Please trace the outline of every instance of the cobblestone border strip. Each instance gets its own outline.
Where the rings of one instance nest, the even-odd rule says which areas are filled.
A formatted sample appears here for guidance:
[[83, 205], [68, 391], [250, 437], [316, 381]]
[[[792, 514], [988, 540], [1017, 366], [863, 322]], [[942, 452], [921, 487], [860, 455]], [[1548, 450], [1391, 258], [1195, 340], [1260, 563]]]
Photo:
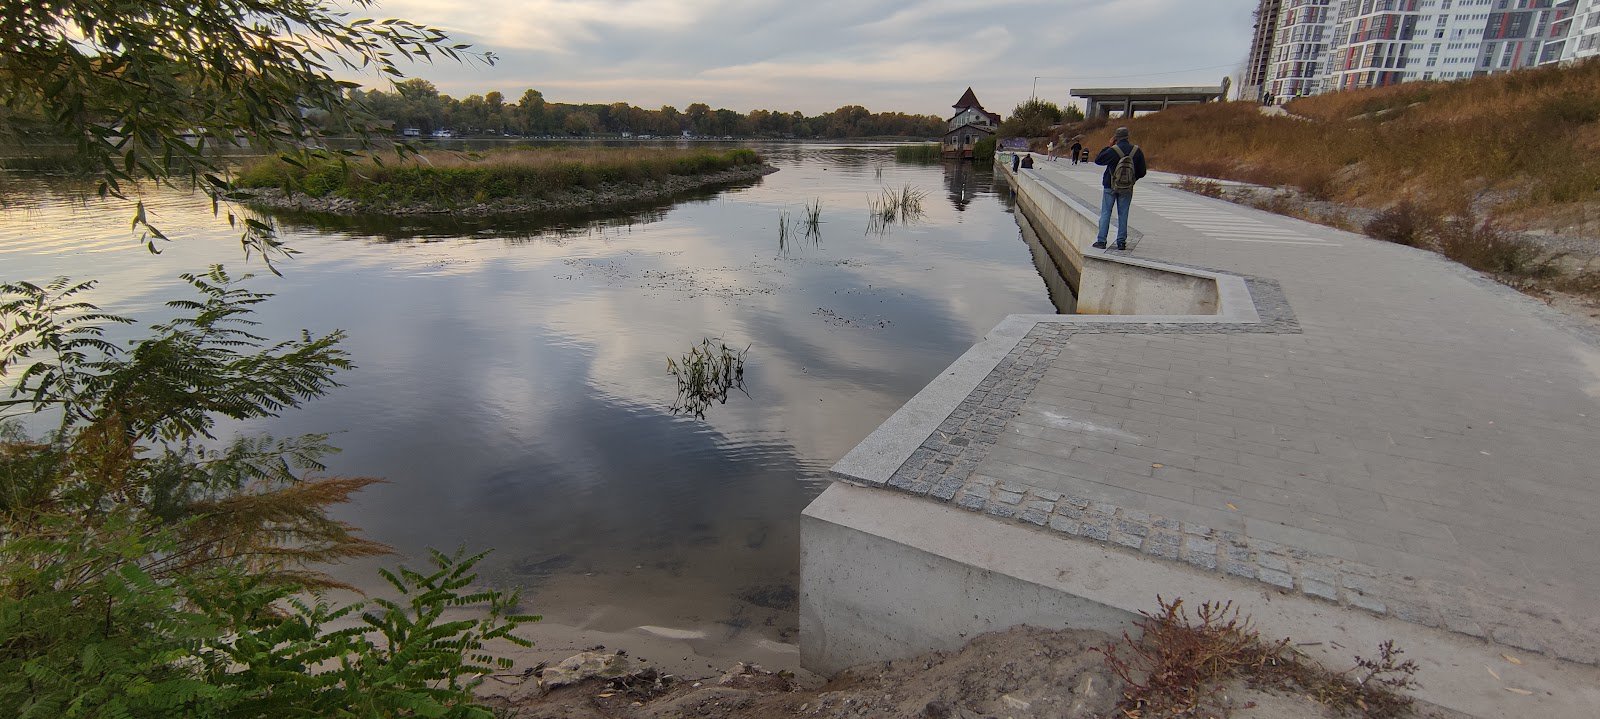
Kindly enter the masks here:
[[1366, 565], [1254, 537], [1013, 482], [1003, 482], [973, 473], [1070, 339], [1075, 334], [1188, 334], [1299, 333], [1300, 326], [1279, 284], [1271, 280], [1246, 277], [1260, 323], [1073, 323], [1069, 318], [1041, 318], [917, 448], [882, 484], [873, 484], [953, 504], [964, 509], [1097, 542], [1126, 551], [1179, 562], [1379, 615], [1463, 634], [1574, 661], [1600, 664], [1600, 644], [1575, 635], [1566, 645], [1554, 646], [1524, 628], [1531, 622], [1548, 622], [1554, 614], [1548, 609], [1439, 582], [1397, 575]]

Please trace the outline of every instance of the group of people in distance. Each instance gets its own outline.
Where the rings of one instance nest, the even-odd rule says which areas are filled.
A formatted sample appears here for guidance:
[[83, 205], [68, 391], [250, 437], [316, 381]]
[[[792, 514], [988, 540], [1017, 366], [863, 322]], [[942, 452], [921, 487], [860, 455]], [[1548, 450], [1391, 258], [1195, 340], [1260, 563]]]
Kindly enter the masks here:
[[1065, 145], [1065, 140], [1059, 141], [1053, 138], [1047, 145], [1047, 160], [1054, 161], [1060, 156], [1060, 152], [1064, 149], [1068, 152], [1068, 156], [1074, 165], [1088, 160], [1085, 150], [1080, 138], [1074, 138], [1070, 147]]
[[[1145, 156], [1141, 148], [1131, 142], [1129, 128], [1119, 126], [1108, 143], [1095, 157], [1094, 164], [1106, 167], [1102, 179], [1103, 192], [1096, 240], [1090, 247], [1107, 250], [1111, 216], [1114, 210], [1118, 218], [1115, 250], [1127, 250], [1128, 218], [1134, 185], [1148, 173]], [[1087, 158], [1081, 140], [1075, 137], [1068, 150], [1074, 165]], [[1020, 157], [1013, 155], [1012, 172], [1033, 167], [1031, 153], [1019, 153]], [[1056, 161], [1060, 144], [1053, 138], [1047, 145], [1046, 157], [1050, 161]]]

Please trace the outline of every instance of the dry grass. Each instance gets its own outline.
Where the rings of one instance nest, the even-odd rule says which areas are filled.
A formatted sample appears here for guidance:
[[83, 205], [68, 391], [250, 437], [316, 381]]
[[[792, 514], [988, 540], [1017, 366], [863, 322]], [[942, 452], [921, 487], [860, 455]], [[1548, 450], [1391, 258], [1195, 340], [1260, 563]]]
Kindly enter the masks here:
[[1380, 645], [1378, 660], [1355, 658], [1355, 666], [1339, 673], [1311, 662], [1285, 639], [1271, 642], [1262, 640], [1247, 618], [1242, 619], [1231, 604], [1203, 603], [1191, 619], [1180, 598], [1169, 603], [1158, 597], [1159, 613], [1147, 613], [1136, 623], [1142, 634], [1137, 641], [1124, 632], [1123, 639], [1100, 648], [1108, 666], [1127, 686], [1120, 708], [1128, 719], [1222, 715], [1226, 708], [1214, 706], [1225, 683], [1238, 680], [1255, 689], [1301, 694], [1343, 715], [1355, 715], [1370, 719], [1385, 719], [1407, 715], [1413, 700], [1402, 692], [1415, 686], [1416, 663], [1397, 659], [1402, 653], [1389, 641]]
[[1464, 217], [1444, 220], [1433, 233], [1433, 245], [1438, 252], [1465, 265], [1489, 274], [1504, 283], [1525, 291], [1535, 289], [1559, 277], [1562, 254], [1548, 252], [1533, 242], [1505, 231], [1489, 220], [1479, 220], [1469, 215]]
[[1299, 188], [1315, 199], [1332, 199], [1379, 210], [1405, 198], [1432, 212], [1454, 216], [1474, 207], [1520, 229], [1568, 230], [1548, 225], [1551, 209], [1600, 204], [1600, 60], [1574, 66], [1542, 68], [1459, 82], [1421, 82], [1371, 90], [1335, 93], [1296, 100], [1287, 109], [1303, 118], [1263, 115], [1252, 103], [1228, 103], [1176, 108], [1132, 120], [1129, 124], [1154, 168], [1177, 173]]
[[1222, 198], [1225, 194], [1224, 189], [1221, 184], [1215, 181], [1186, 175], [1174, 186], [1178, 189], [1212, 198]]
[[370, 202], [428, 202], [447, 206], [485, 202], [498, 199], [538, 197], [579, 189], [595, 189], [607, 184], [631, 184], [664, 179], [670, 176], [695, 176], [763, 162], [752, 150], [685, 150], [665, 148], [517, 147], [484, 153], [432, 152], [380, 164], [370, 161], [344, 163], [332, 159], [299, 166], [273, 157], [242, 168], [236, 180], [240, 187], [284, 187], [318, 197], [330, 194]]
[[1402, 200], [1393, 206], [1381, 211], [1363, 227], [1363, 233], [1370, 237], [1409, 246], [1422, 246], [1425, 242], [1426, 236], [1436, 223], [1436, 219], [1419, 210], [1410, 200]]

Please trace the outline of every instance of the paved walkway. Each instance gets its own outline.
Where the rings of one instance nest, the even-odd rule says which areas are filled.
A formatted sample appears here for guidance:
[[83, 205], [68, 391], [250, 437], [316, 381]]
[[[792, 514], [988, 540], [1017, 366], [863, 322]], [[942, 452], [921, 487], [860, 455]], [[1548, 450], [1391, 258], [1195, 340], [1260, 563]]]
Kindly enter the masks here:
[[[1135, 193], [1132, 217], [1142, 236], [1129, 255], [1249, 276], [1265, 320], [1278, 287], [1286, 315], [1272, 329], [1186, 326], [1038, 324], [895, 473], [887, 484], [991, 514], [1364, 609], [1590, 664], [1600, 658], [1600, 347], [1543, 306], [1436, 255], [1169, 189], [1147, 180]], [[1045, 180], [1098, 206], [1099, 167], [1040, 162]]]

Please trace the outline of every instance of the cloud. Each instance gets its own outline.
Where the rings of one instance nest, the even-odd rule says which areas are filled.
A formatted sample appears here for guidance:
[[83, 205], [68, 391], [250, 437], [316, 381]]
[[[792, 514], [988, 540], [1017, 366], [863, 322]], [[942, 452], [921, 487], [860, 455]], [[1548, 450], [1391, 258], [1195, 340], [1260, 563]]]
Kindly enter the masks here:
[[383, 5], [385, 11], [401, 16], [424, 21], [442, 28], [478, 38], [491, 49], [528, 51], [553, 54], [571, 54], [575, 49], [597, 40], [603, 27], [638, 31], [681, 32], [695, 23], [711, 5], [690, 0], [391, 0]]
[[457, 96], [497, 89], [512, 96], [531, 86], [558, 102], [627, 102], [646, 107], [702, 102], [731, 109], [782, 108], [818, 114], [848, 103], [875, 109], [941, 114], [969, 84], [991, 109], [1004, 112], [1033, 93], [1036, 75], [1039, 95], [1063, 103], [1072, 86], [1118, 83], [1154, 85], [1214, 83], [1247, 53], [1255, 0], [1000, 0], [979, 4], [950, 0], [581, 0], [388, 1], [380, 11], [448, 28], [458, 37], [502, 58], [495, 66], [436, 64], [411, 67], [410, 72]]
[[845, 48], [846, 52], [807, 52], [813, 59], [789, 60], [780, 59], [712, 69], [701, 73], [706, 78], [761, 78], [775, 80], [803, 80], [888, 83], [895, 82], [926, 82], [931, 77], [948, 77], [975, 63], [991, 62], [1001, 57], [1011, 43], [1010, 33], [1004, 27], [992, 26], [973, 34], [972, 53], [952, 53], [949, 47], [919, 42], [911, 42], [885, 48]]

